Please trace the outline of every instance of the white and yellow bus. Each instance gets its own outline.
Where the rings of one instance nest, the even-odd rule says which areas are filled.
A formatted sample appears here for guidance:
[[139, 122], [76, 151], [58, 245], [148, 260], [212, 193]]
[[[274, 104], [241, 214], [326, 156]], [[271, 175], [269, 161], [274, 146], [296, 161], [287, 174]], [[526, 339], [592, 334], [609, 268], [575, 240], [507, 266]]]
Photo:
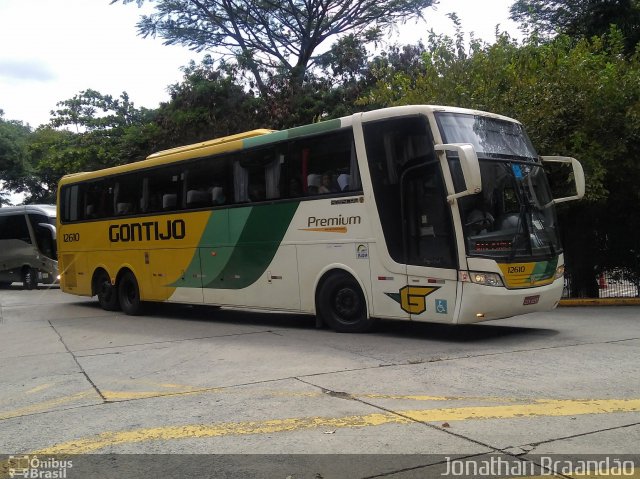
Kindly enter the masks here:
[[[97, 296], [102, 308], [138, 315], [143, 301], [161, 301], [306, 312], [340, 332], [367, 331], [375, 317], [445, 323], [469, 323], [555, 308], [562, 294], [564, 263], [554, 204], [584, 195], [584, 176], [579, 161], [562, 157], [538, 157], [520, 123], [500, 115], [457, 108], [421, 105], [382, 109], [282, 131], [258, 130], [155, 153], [143, 161], [103, 170], [66, 176], [59, 182], [58, 243], [62, 290], [75, 295]], [[572, 167], [575, 186], [572, 196], [552, 198], [543, 167], [544, 161], [567, 163]]]

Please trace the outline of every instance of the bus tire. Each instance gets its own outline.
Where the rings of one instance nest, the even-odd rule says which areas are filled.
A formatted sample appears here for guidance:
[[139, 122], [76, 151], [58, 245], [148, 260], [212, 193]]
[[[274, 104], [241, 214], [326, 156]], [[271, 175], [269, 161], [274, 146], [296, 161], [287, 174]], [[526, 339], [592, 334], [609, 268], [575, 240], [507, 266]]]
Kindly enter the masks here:
[[94, 291], [97, 296], [100, 306], [107, 311], [116, 311], [120, 309], [120, 305], [119, 301], [117, 288], [111, 284], [110, 278], [106, 271], [101, 269], [96, 274], [94, 281]]
[[142, 304], [140, 297], [139, 289], [137, 281], [133, 273], [127, 270], [122, 275], [118, 282], [118, 296], [120, 307], [125, 314], [130, 315], [139, 315], [142, 310]]
[[316, 311], [322, 320], [337, 332], [346, 333], [360, 333], [368, 331], [373, 324], [373, 320], [368, 317], [365, 297], [357, 281], [349, 274], [340, 272], [331, 274], [324, 280], [319, 288], [316, 300]]
[[22, 275], [23, 289], [30, 290], [37, 289], [38, 281], [37, 274], [37, 270], [28, 266], [25, 266], [22, 271]]

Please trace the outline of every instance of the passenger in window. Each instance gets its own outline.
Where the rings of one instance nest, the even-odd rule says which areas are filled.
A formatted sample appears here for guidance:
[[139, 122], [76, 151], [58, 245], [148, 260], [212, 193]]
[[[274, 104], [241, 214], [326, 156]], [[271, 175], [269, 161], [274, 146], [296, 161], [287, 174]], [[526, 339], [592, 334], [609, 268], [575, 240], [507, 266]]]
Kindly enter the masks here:
[[332, 192], [335, 190], [332, 190], [331, 185], [332, 182], [330, 173], [326, 173], [322, 175], [321, 183], [319, 187], [318, 188], [318, 192], [321, 194], [327, 194]]
[[340, 174], [337, 179], [338, 184], [340, 189], [340, 191], [345, 191], [349, 190], [350, 175], [346, 174]]
[[316, 195], [319, 193], [319, 189], [321, 184], [321, 176], [317, 174], [309, 174], [307, 178], [307, 195]]

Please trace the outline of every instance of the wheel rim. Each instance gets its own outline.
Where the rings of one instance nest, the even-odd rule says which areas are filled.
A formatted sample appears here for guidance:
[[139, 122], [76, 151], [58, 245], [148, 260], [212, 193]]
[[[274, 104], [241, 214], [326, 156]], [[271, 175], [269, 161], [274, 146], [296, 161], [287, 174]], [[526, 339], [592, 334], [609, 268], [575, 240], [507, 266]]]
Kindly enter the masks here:
[[345, 286], [338, 289], [335, 294], [333, 304], [334, 311], [341, 321], [348, 323], [355, 322], [360, 318], [361, 306], [360, 294], [351, 287]]
[[30, 288], [34, 286], [33, 279], [34, 279], [33, 274], [33, 270], [29, 268], [25, 271], [24, 276], [24, 285]]

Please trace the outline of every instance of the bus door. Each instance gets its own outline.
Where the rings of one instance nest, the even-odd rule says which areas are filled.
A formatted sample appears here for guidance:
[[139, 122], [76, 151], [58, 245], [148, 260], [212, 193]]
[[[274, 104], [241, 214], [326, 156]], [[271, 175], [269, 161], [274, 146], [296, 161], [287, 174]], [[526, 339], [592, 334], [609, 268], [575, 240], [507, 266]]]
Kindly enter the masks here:
[[[369, 260], [372, 292], [372, 315], [379, 318], [410, 319], [409, 312], [402, 303], [401, 296], [407, 287], [407, 272], [403, 252], [403, 242], [400, 186], [396, 168], [396, 160], [393, 147], [406, 125], [401, 122], [385, 118], [362, 123], [360, 116], [354, 116], [354, 135], [357, 157], [367, 159], [367, 166], [359, 168], [363, 184], [371, 183], [375, 201], [375, 208], [370, 208], [368, 213], [373, 220], [371, 224], [376, 241], [363, 246], [364, 251], [358, 255], [367, 255]], [[370, 205], [367, 198], [365, 187], [365, 204]]]
[[[374, 302], [374, 314], [386, 317], [393, 311], [395, 317], [400, 318], [446, 322], [452, 320], [456, 297], [456, 282], [455, 239], [440, 166], [434, 151], [434, 144], [427, 119], [421, 115], [387, 118], [362, 123], [363, 137], [369, 169], [362, 173], [370, 175], [386, 249], [391, 261], [385, 259], [384, 253], [380, 257], [389, 274], [377, 271], [375, 262], [371, 261], [374, 293], [374, 298], [381, 298], [380, 292], [395, 300], [395, 304], [383, 298]], [[394, 279], [386, 284], [377, 281], [382, 275]]]
[[402, 176], [402, 206], [404, 251], [407, 267], [407, 288], [402, 299], [407, 308], [412, 320], [443, 322], [452, 322], [455, 307], [457, 284], [457, 274], [455, 256], [455, 238], [453, 232], [449, 206], [446, 201], [446, 196], [438, 163], [432, 160], [406, 169]]

